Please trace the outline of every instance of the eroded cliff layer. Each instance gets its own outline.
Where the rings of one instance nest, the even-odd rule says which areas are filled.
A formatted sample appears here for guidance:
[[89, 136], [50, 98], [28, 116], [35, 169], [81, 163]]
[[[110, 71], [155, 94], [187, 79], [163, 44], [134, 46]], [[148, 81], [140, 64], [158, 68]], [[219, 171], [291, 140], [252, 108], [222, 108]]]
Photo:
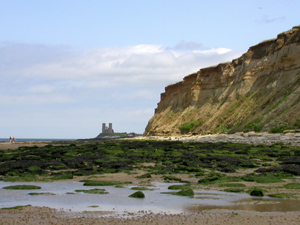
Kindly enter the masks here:
[[187, 76], [180, 82], [167, 86], [162, 94], [154, 115], [150, 120], [143, 135], [175, 135], [185, 133], [213, 133], [247, 131], [279, 131], [285, 129], [300, 128], [300, 26], [297, 26], [286, 32], [279, 34], [277, 38], [265, 41], [249, 48], [247, 52], [240, 57], [228, 63], [222, 63], [214, 67], [204, 68], [193, 74]]

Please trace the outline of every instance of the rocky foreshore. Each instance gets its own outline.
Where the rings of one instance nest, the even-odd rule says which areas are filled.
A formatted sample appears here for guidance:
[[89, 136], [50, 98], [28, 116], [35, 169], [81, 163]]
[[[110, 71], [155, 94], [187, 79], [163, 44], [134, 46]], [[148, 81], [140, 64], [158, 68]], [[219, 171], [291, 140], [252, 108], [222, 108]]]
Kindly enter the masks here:
[[232, 143], [253, 144], [254, 145], [261, 144], [270, 145], [277, 144], [281, 144], [293, 146], [300, 146], [300, 130], [288, 130], [283, 133], [268, 133], [264, 132], [260, 133], [252, 132], [245, 133], [223, 134], [217, 134], [197, 135], [193, 135], [171, 136], [148, 136], [138, 137], [138, 139], [166, 140], [174, 141], [193, 142], [202, 142], [215, 143], [219, 142]]
[[[221, 224], [225, 225], [246, 224], [300, 224], [300, 216], [299, 211], [278, 212], [276, 211], [269, 212], [263, 211], [251, 211], [251, 207], [242, 207], [238, 210], [234, 209], [209, 209], [211, 208], [198, 209], [192, 213], [187, 212], [178, 214], [158, 213], [154, 213], [150, 211], [131, 212], [127, 211], [118, 214], [114, 211], [101, 211], [101, 200], [99, 203], [99, 211], [88, 211], [80, 212], [54, 209], [46, 207], [36, 207], [28, 206], [23, 208], [23, 210], [11, 209], [0, 209], [0, 224], [58, 224], [70, 224], [74, 225], [85, 224], [107, 224], [111, 225], [118, 224], [130, 224], [134, 225], [139, 224], [163, 224]], [[157, 140], [212, 143], [219, 142], [240, 143], [255, 144], [253, 145], [264, 144], [271, 145], [275, 143], [294, 146], [300, 146], [300, 131], [296, 130], [290, 130], [280, 134], [260, 133], [251, 132], [247, 133], [223, 134], [195, 135], [170, 136], [166, 137], [158, 136], [149, 136], [135, 137], [136, 140]], [[116, 173], [100, 174], [97, 177], [94, 173], [90, 178], [106, 181], [129, 181], [142, 187], [146, 185], [145, 181], [150, 178], [142, 180], [138, 177], [149, 172], [150, 163], [146, 163], [140, 168], [147, 168], [147, 171], [140, 169], [135, 170], [129, 173]], [[297, 196], [300, 189], [292, 189], [280, 188], [291, 181], [285, 179], [283, 183], [264, 183], [250, 182], [245, 184], [247, 190], [254, 187], [268, 189], [269, 194], [291, 194], [291, 196]], [[44, 146], [50, 144], [43, 142], [33, 142], [31, 143], [0, 143], [0, 149], [6, 150], [15, 149], [22, 146]], [[191, 178], [191, 173], [185, 174], [178, 173], [174, 176], [182, 180], [188, 180], [195, 184], [199, 182], [199, 177], [193, 176]], [[240, 169], [235, 172], [233, 176], [244, 176], [246, 172], [249, 174], [258, 169], [257, 168]], [[152, 174], [151, 182], [165, 182], [162, 175]], [[213, 186], [203, 186], [200, 184], [200, 189], [211, 190], [220, 190], [218, 185]], [[67, 181], [72, 182], [78, 182], [83, 180], [83, 176], [79, 176]], [[294, 176], [292, 182], [299, 184], [299, 177]], [[252, 204], [260, 204], [257, 200]], [[244, 205], [248, 206], [248, 202]], [[273, 157], [270, 162], [274, 160]]]

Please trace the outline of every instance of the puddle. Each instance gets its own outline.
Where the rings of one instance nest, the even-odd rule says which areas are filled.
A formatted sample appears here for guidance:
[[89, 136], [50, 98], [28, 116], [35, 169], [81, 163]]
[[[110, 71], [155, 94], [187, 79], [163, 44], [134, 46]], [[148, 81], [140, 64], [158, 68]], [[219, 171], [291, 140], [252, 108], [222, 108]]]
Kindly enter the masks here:
[[[279, 211], [283, 212], [292, 211], [300, 211], [300, 200], [282, 200], [265, 197], [263, 199], [267, 201], [266, 203], [259, 201], [245, 193], [231, 193], [216, 191], [195, 191], [194, 198], [185, 197], [166, 194], [160, 192], [169, 192], [168, 187], [175, 184], [153, 182], [152, 190], [143, 191], [146, 197], [142, 199], [129, 198], [128, 196], [137, 191], [130, 189], [137, 186], [127, 186], [123, 188], [116, 188], [113, 186], [107, 186], [95, 187], [83, 186], [83, 182], [63, 182], [41, 183], [29, 183], [32, 185], [36, 185], [42, 188], [38, 190], [7, 190], [2, 188], [6, 186], [28, 184], [28, 183], [18, 182], [14, 183], [8, 182], [0, 182], [0, 208], [17, 206], [19, 205], [46, 206], [52, 208], [76, 212], [96, 212], [96, 211], [121, 213], [126, 212], [136, 213], [142, 211], [157, 213], [170, 213], [168, 214], [199, 212], [200, 211], [210, 209], [217, 209], [252, 210], [264, 212], [269, 211]], [[86, 190], [95, 188], [102, 188], [110, 193], [105, 195], [97, 194], [74, 193], [77, 189]], [[31, 193], [52, 193], [56, 195], [28, 195]], [[252, 201], [248, 202], [249, 198]]]
[[273, 200], [263, 201], [263, 202], [251, 199], [252, 200], [246, 203], [240, 202], [239, 202], [233, 205], [221, 206], [209, 206], [205, 205], [198, 206], [200, 205], [189, 206], [187, 207], [187, 211], [192, 212], [198, 212], [203, 210], [218, 209], [239, 210], [255, 211], [262, 212], [283, 212], [296, 211], [300, 211], [300, 200], [275, 199]]

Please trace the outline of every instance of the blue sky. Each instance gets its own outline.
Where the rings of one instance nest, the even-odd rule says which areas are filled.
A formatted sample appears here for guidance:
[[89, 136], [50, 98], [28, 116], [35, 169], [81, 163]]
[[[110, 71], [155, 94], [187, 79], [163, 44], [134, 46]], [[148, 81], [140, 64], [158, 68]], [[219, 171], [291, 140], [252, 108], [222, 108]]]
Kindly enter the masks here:
[[172, 0], [116, 0], [107, 1], [97, 0], [82, 1], [76, 0], [0, 0], [0, 125], [0, 137], [5, 138], [11, 136], [18, 138], [89, 138], [97, 136], [101, 131], [101, 124], [112, 122], [114, 131], [143, 133], [146, 126], [153, 114], [165, 86], [180, 81], [185, 76], [201, 68], [232, 60], [247, 51], [249, 47], [267, 39], [274, 38], [280, 33], [300, 24], [299, 16], [300, 0], [258, 0], [240, 1], [230, 0], [226, 1], [216, 0], [207, 1], [191, 0], [182, 1]]

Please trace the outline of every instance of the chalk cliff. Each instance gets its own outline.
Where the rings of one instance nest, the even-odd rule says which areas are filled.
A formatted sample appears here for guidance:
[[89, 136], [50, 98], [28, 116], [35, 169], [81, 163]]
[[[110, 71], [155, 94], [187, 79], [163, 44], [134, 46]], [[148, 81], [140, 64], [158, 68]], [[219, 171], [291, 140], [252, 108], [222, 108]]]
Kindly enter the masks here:
[[183, 81], [167, 86], [162, 94], [154, 115], [150, 120], [143, 135], [175, 135], [185, 133], [216, 133], [246, 131], [280, 131], [284, 129], [300, 128], [300, 26], [295, 26], [290, 30], [280, 34], [274, 39], [264, 41], [252, 47], [244, 54], [231, 62], [223, 63], [216, 66], [201, 69], [197, 72], [184, 77]]

